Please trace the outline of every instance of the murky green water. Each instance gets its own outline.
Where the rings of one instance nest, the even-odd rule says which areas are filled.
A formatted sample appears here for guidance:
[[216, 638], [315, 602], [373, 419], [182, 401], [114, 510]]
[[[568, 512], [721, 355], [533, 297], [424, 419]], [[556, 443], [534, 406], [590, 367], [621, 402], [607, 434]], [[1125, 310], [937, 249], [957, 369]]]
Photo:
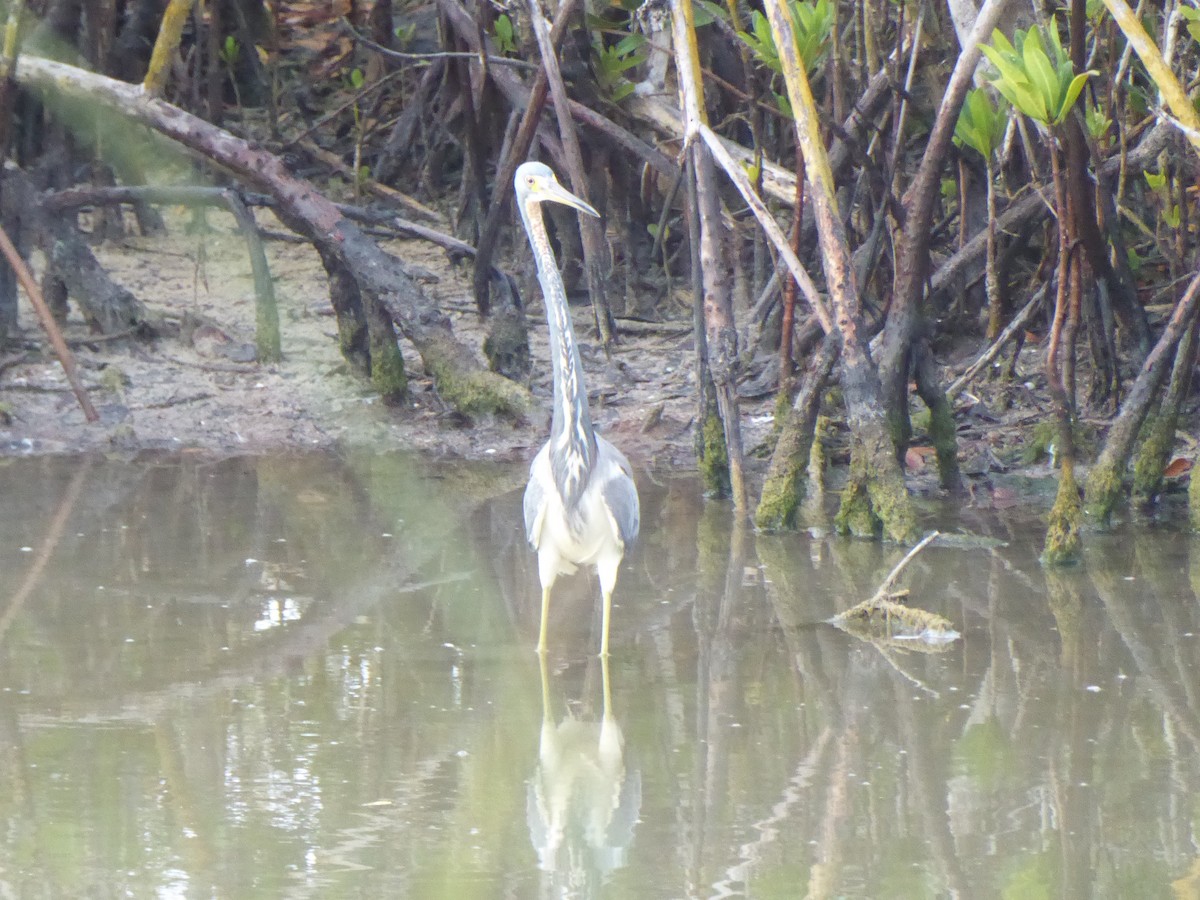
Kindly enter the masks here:
[[596, 584], [580, 576], [556, 590], [547, 669], [537, 663], [537, 574], [520, 525], [520, 469], [431, 466], [399, 458], [114, 462], [61, 459], [0, 461], [0, 893], [20, 897], [632, 897], [1158, 897], [1200, 886], [1200, 543], [1165, 529], [1089, 537], [1086, 566], [1050, 576], [1035, 563], [1042, 530], [1030, 517], [930, 513], [930, 522], [1003, 539], [1004, 547], [926, 549], [906, 573], [915, 601], [952, 619], [965, 638], [941, 652], [866, 643], [816, 623], [873, 592], [902, 550], [809, 535], [731, 537], [727, 509], [698, 501], [693, 483], [641, 477], [644, 540], [622, 571], [608, 672], [597, 661]]

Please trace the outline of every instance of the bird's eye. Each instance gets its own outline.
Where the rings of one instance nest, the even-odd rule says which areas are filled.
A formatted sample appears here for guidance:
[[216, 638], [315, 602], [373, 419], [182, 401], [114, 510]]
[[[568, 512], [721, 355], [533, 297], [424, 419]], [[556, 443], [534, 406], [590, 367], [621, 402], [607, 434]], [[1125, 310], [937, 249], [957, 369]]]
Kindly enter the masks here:
[[533, 175], [528, 175], [526, 179], [527, 183], [530, 187], [534, 186], [536, 180]]

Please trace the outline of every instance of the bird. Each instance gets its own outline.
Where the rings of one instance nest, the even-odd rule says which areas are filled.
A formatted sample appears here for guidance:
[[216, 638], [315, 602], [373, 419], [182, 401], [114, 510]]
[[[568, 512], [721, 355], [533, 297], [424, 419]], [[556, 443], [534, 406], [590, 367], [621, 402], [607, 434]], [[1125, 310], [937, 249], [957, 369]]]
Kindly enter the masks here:
[[548, 616], [551, 590], [559, 575], [574, 573], [579, 566], [595, 566], [603, 598], [600, 657], [608, 657], [612, 598], [622, 557], [638, 537], [640, 525], [639, 500], [630, 465], [623, 453], [593, 430], [584, 375], [563, 284], [545, 226], [540, 203], [557, 202], [598, 218], [600, 214], [589, 204], [562, 187], [549, 167], [539, 162], [525, 162], [515, 172], [515, 197], [535, 259], [548, 322], [553, 386], [553, 406], [550, 437], [532, 461], [523, 503], [526, 538], [537, 554], [539, 578], [542, 590], [538, 653], [546, 653]]

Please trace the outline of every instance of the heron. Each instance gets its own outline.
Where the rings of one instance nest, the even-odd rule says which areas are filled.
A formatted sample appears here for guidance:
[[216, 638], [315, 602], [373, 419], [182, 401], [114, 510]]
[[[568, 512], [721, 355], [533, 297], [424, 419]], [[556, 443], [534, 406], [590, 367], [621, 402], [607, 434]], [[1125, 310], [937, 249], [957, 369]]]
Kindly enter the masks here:
[[548, 615], [551, 590], [559, 575], [574, 573], [579, 566], [595, 566], [603, 597], [601, 657], [608, 656], [612, 596], [621, 560], [638, 535], [640, 520], [639, 501], [629, 462], [621, 451], [595, 432], [590, 414], [583, 372], [564, 287], [548, 237], [540, 204], [554, 201], [599, 218], [599, 212], [563, 187], [547, 165], [526, 161], [515, 173], [515, 196], [536, 262], [548, 322], [553, 386], [553, 409], [550, 438], [533, 459], [523, 504], [527, 540], [536, 552], [542, 593], [538, 653], [546, 652]]

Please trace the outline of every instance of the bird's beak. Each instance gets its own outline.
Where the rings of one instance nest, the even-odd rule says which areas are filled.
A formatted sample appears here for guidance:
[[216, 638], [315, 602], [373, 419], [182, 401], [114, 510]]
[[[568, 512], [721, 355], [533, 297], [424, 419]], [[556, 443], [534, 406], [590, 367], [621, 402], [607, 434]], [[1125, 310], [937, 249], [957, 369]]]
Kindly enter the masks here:
[[542, 184], [542, 199], [561, 203], [574, 208], [599, 219], [600, 215], [595, 208], [569, 191], [556, 181], [547, 181]]

